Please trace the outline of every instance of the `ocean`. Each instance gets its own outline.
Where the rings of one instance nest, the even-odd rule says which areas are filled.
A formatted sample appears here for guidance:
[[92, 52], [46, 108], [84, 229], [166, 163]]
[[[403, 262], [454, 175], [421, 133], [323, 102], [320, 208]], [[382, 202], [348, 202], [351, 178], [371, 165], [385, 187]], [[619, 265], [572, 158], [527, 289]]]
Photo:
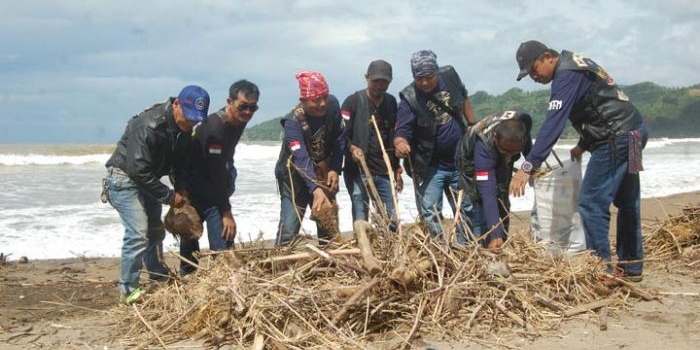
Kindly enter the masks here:
[[[115, 145], [15, 145], [0, 145], [0, 253], [11, 254], [10, 261], [25, 256], [32, 259], [83, 257], [119, 257], [123, 230], [116, 211], [108, 204], [100, 203], [101, 180], [105, 173], [104, 165]], [[274, 239], [278, 222], [280, 202], [273, 171], [279, 149], [279, 142], [251, 142], [238, 144], [235, 161], [239, 172], [235, 194], [230, 199], [238, 227], [238, 239], [249, 241], [259, 238]], [[644, 170], [641, 174], [642, 197], [647, 198], [700, 190], [700, 139], [651, 139], [644, 152]], [[417, 212], [413, 198], [413, 187], [409, 177], [404, 176], [405, 188], [399, 196], [399, 213], [403, 222], [416, 220]], [[341, 231], [352, 230], [349, 198], [341, 178], [341, 188], [338, 198]], [[531, 210], [533, 203], [533, 192], [529, 187], [524, 197], [511, 200], [514, 211]], [[555, 148], [560, 158], [567, 158], [574, 141], [560, 141]], [[308, 219], [308, 212], [302, 225], [305, 232], [315, 235], [315, 225]], [[164, 243], [165, 250], [177, 250], [177, 243], [169, 233]], [[449, 206], [445, 204], [445, 216], [451, 217]], [[201, 246], [208, 247], [207, 238], [201, 238]], [[550, 156], [549, 164], [555, 164], [555, 160]], [[587, 160], [584, 155], [583, 167]]]

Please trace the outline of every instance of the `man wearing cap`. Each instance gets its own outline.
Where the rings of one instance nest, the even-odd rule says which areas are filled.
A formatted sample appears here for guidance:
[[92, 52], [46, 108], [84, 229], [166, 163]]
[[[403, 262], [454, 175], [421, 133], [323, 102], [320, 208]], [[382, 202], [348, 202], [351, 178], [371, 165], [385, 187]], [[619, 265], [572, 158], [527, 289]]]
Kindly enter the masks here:
[[[341, 107], [341, 113], [344, 121], [348, 143], [348, 151], [346, 155], [344, 171], [344, 179], [352, 204], [352, 214], [353, 222], [359, 220], [368, 220], [369, 202], [369, 196], [365, 183], [370, 175], [386, 212], [386, 218], [394, 220], [389, 226], [395, 230], [394, 203], [389, 171], [395, 173], [396, 185], [398, 191], [402, 190], [403, 184], [401, 177], [402, 170], [393, 149], [393, 136], [396, 119], [397, 102], [394, 96], [386, 92], [392, 79], [392, 66], [384, 60], [376, 60], [371, 62], [365, 75], [367, 88], [357, 91], [346, 98]], [[361, 157], [364, 159], [370, 174], [365, 174], [359, 165]], [[389, 170], [385, 161], [383, 148], [385, 148], [390, 164]], [[375, 122], [379, 133], [374, 129]]]
[[503, 245], [507, 237], [509, 223], [510, 203], [508, 193], [508, 188], [513, 172], [513, 164], [520, 158], [521, 154], [527, 155], [532, 146], [530, 131], [532, 123], [531, 116], [525, 112], [514, 110], [507, 110], [483, 118], [464, 135], [459, 144], [456, 154], [456, 161], [461, 177], [460, 182], [466, 196], [470, 197], [474, 207], [472, 220], [476, 222], [486, 236], [481, 238], [482, 245], [491, 249], [499, 248]]
[[[301, 221], [308, 205], [312, 208], [312, 213], [317, 212], [330, 205], [338, 190], [338, 184], [346, 142], [339, 104], [335, 96], [331, 95], [325, 79], [321, 73], [310, 71], [303, 71], [296, 74], [300, 92], [299, 103], [281, 120], [284, 136], [279, 157], [275, 169], [281, 200], [280, 220], [276, 240], [276, 246], [288, 246], [301, 229]], [[317, 221], [317, 236], [323, 245], [330, 240], [328, 230], [320, 226]]]
[[[226, 105], [208, 117], [206, 121], [197, 126], [194, 131], [188, 170], [188, 183], [190, 187], [190, 200], [202, 220], [206, 221], [209, 245], [211, 251], [219, 251], [229, 249], [233, 246], [236, 233], [236, 223], [232, 213], [229, 198], [234, 191], [235, 180], [232, 176], [234, 167], [233, 159], [236, 147], [247, 124], [258, 109], [259, 89], [256, 85], [246, 80], [238, 80], [230, 86]], [[189, 261], [182, 260], [180, 270], [182, 275], [193, 272], [196, 267], [189, 262], [198, 263], [193, 253], [199, 250], [199, 240], [183, 238], [180, 243], [180, 254]]]
[[[151, 280], [167, 280], [170, 272], [162, 263], [162, 243], [165, 233], [161, 219], [162, 205], [166, 204], [178, 208], [185, 204], [186, 198], [185, 167], [191, 141], [190, 133], [194, 125], [206, 120], [210, 99], [207, 91], [198, 86], [190, 85], [182, 89], [177, 98], [171, 97], [167, 101], [153, 105], [130, 120], [113, 154], [106, 164], [108, 174], [105, 179], [108, 192], [107, 199], [118, 212], [125, 229], [121, 254], [119, 289], [128, 304], [136, 301], [145, 292], [138, 286], [141, 267], [144, 263]], [[159, 180], [166, 175], [171, 175], [173, 190]]]
[[514, 177], [510, 186], [511, 195], [522, 196], [532, 170], [538, 168], [548, 155], [564, 129], [568, 117], [580, 137], [578, 143], [571, 151], [571, 160], [580, 160], [584, 150], [591, 153], [581, 187], [578, 208], [583, 223], [587, 246], [606, 262], [612, 261], [609, 238], [610, 204], [614, 204], [618, 209], [617, 220], [617, 250], [618, 266], [609, 265], [607, 270], [634, 281], [641, 281], [643, 252], [640, 216], [640, 187], [639, 172], [642, 168], [641, 157], [648, 135], [640, 113], [608, 73], [599, 65], [587, 57], [565, 50], [560, 53], [535, 40], [521, 43], [515, 56], [519, 66], [518, 81], [528, 75], [535, 81], [542, 84], [552, 83], [548, 112], [531, 151]]
[[[441, 235], [443, 231], [439, 210], [442, 202], [442, 193], [445, 192], [449, 203], [455, 214], [459, 187], [459, 173], [455, 165], [455, 150], [459, 141], [469, 126], [476, 123], [468, 93], [456, 71], [450, 66], [438, 67], [435, 53], [429, 50], [423, 50], [414, 53], [411, 58], [411, 68], [414, 79], [412, 83], [401, 91], [395, 133], [393, 141], [397, 157], [408, 159], [404, 164], [415, 185], [417, 207], [431, 234], [435, 236]], [[457, 243], [466, 244], [465, 223], [470, 221], [472, 206], [469, 198], [465, 196], [460, 205], [460, 220], [457, 224]]]

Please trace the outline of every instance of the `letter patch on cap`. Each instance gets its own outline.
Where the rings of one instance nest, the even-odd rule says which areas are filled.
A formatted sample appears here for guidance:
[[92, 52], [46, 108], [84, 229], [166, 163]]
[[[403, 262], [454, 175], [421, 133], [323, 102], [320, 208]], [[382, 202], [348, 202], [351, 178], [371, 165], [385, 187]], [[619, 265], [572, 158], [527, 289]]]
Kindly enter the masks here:
[[343, 120], [348, 121], [350, 120], [351, 116], [351, 111], [349, 110], [344, 109], [340, 111], [342, 112], [341, 113]]
[[209, 147], [209, 154], [221, 154], [222, 152], [222, 145], [220, 144], [210, 144]]
[[299, 150], [301, 146], [301, 142], [298, 140], [292, 140], [289, 144], [289, 148], [293, 151]]
[[476, 180], [479, 181], [487, 181], [489, 177], [488, 171], [477, 171], [476, 174]]

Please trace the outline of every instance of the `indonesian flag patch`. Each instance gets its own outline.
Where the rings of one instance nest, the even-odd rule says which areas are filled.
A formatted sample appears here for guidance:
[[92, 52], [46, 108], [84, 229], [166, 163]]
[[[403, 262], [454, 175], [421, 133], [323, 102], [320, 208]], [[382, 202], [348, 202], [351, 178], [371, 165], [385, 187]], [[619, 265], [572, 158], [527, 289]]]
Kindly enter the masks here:
[[223, 148], [221, 144], [210, 144], [209, 147], [209, 154], [221, 154], [222, 152], [222, 148]]
[[301, 142], [298, 140], [292, 140], [289, 144], [289, 149], [290, 147], [291, 151], [295, 151], [301, 148]]
[[488, 171], [477, 171], [476, 174], [476, 180], [479, 181], [487, 181], [489, 177]]
[[350, 120], [351, 115], [351, 111], [349, 110], [342, 110], [341, 113], [343, 120], [348, 121]]

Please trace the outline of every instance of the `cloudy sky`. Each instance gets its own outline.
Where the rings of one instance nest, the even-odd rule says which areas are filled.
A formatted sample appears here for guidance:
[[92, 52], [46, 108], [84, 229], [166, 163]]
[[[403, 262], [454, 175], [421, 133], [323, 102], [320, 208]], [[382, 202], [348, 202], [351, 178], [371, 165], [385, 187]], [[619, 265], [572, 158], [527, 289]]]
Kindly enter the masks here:
[[284, 114], [296, 101], [298, 91], [294, 75], [298, 70], [315, 69], [325, 74], [332, 92], [341, 99], [364, 86], [363, 76], [370, 61], [381, 57], [394, 65], [394, 81], [389, 90], [394, 94], [411, 81], [409, 59], [412, 52], [430, 48], [438, 55], [438, 63], [454, 65], [471, 93], [481, 90], [498, 95], [514, 87], [529, 90], [548, 88], [528, 81], [516, 82], [515, 50], [522, 41], [537, 39], [558, 50], [567, 49], [589, 56], [606, 68], [621, 85], [649, 81], [668, 87], [682, 87], [700, 83], [700, 2], [696, 0], [599, 0], [587, 1], [471, 0], [467, 1], [415, 0], [388, 1], [300, 0], [259, 0], [141, 1], [27, 0], [3, 1], [0, 24], [0, 143], [113, 143], [119, 138], [127, 119], [153, 103], [177, 94], [185, 84], [199, 84], [206, 88], [212, 97], [212, 110], [223, 106], [230, 83], [244, 77], [258, 84], [263, 94], [253, 124]]

